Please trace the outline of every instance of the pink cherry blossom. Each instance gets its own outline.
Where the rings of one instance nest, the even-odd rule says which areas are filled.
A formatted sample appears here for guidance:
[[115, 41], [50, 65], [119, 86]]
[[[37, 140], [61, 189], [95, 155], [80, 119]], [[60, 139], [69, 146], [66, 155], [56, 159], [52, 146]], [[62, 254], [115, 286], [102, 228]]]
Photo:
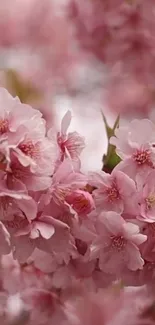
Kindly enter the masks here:
[[26, 189], [30, 191], [39, 191], [44, 190], [50, 187], [52, 180], [50, 176], [42, 174], [34, 173], [31, 172], [30, 167], [30, 166], [25, 167], [22, 165], [21, 165], [16, 156], [12, 154], [11, 156], [11, 160], [10, 167], [6, 174], [7, 174], [7, 180], [8, 186], [12, 185], [13, 189], [17, 181], [26, 186]]
[[147, 235], [147, 240], [142, 246], [142, 255], [146, 261], [150, 262], [154, 262], [155, 260], [155, 222], [151, 222], [153, 223], [142, 223], [141, 227], [144, 234]]
[[83, 188], [87, 183], [87, 177], [83, 174], [80, 171], [78, 167], [77, 169], [77, 165], [74, 165], [70, 159], [65, 159], [58, 167], [54, 174], [52, 178], [52, 184], [47, 195], [47, 202], [49, 202], [51, 198], [59, 205], [64, 204], [65, 200], [65, 198], [70, 192], [79, 188]]
[[[85, 147], [85, 144], [84, 137], [80, 136], [77, 132], [71, 132], [67, 133], [67, 131], [70, 125], [71, 121], [71, 112], [69, 111], [67, 111], [61, 122], [61, 129], [59, 133], [58, 131], [56, 138], [60, 153], [60, 161], [62, 161], [67, 157], [72, 159], [73, 160], [79, 160], [79, 157], [82, 151]], [[48, 133], [49, 136], [52, 140], [54, 137], [53, 131], [51, 128]]]
[[24, 137], [26, 131], [25, 126], [26, 123], [32, 123], [32, 121], [39, 122], [39, 124], [38, 128], [40, 128], [40, 133], [42, 128], [43, 130], [44, 125], [44, 121], [41, 117], [41, 113], [39, 111], [35, 110], [28, 105], [24, 104], [22, 104], [18, 98], [14, 98], [8, 93], [6, 89], [2, 88], [0, 88], [1, 113], [0, 114], [0, 131], [1, 141], [4, 140], [8, 140], [9, 144], [16, 145], [20, 139]]
[[95, 204], [91, 194], [85, 191], [79, 190], [74, 190], [76, 191], [71, 191], [71, 193], [68, 193], [66, 197], [65, 196], [65, 200], [78, 214], [79, 215], [84, 215], [88, 214], [95, 209]]
[[[109, 174], [103, 171], [90, 171], [82, 172], [80, 156], [85, 146], [84, 138], [75, 131], [68, 131], [72, 120], [72, 113], [68, 110], [62, 120], [58, 131], [53, 118], [53, 104], [58, 90], [66, 90], [75, 76], [73, 69], [70, 77], [70, 69], [79, 53], [78, 68], [83, 58], [88, 59], [95, 65], [104, 64], [104, 99], [115, 113], [129, 114], [131, 118], [138, 115], [138, 111], [145, 116], [152, 107], [155, 101], [154, 65], [155, 61], [155, 45], [154, 38], [155, 24], [154, 13], [155, 1], [91, 0], [69, 0], [69, 8], [73, 10], [68, 18], [68, 4], [56, 5], [54, 1], [23, 0], [23, 4], [17, 0], [13, 9], [9, 0], [4, 4], [0, 4], [0, 31], [1, 37], [0, 44], [16, 50], [16, 58], [22, 62], [18, 69], [19, 83], [12, 85], [22, 97], [30, 86], [23, 83], [28, 80], [38, 95], [34, 102], [34, 108], [11, 96], [6, 89], [0, 87], [0, 253], [0, 322], [5, 325], [81, 325], [85, 324], [92, 325], [154, 325], [155, 317], [154, 304], [155, 250], [155, 128], [153, 113], [146, 119], [122, 120], [119, 116], [119, 126], [113, 128], [106, 126], [108, 141], [112, 134], [106, 155], [107, 163], [117, 164]], [[120, 163], [115, 162], [115, 151], [121, 159]], [[101, 97], [103, 93], [103, 83], [100, 79]], [[96, 78], [95, 73], [91, 76], [92, 81]], [[16, 93], [14, 88], [11, 93]]]
[[140, 231], [138, 226], [130, 222], [125, 221], [120, 215], [115, 212], [106, 212], [101, 214], [96, 225], [97, 232], [97, 236], [95, 240], [90, 247], [90, 259], [98, 257], [99, 259], [99, 267], [106, 273], [119, 274], [126, 268], [135, 271], [143, 268], [144, 262], [139, 251], [139, 247], [142, 243], [146, 241], [147, 237], [139, 232]]
[[3, 160], [5, 161], [5, 158], [10, 164], [10, 154], [12, 150], [17, 157], [21, 164], [25, 167], [29, 166], [33, 173], [34, 172], [43, 173], [45, 173], [44, 164], [46, 164], [46, 175], [51, 175], [55, 167], [55, 162], [57, 158], [57, 152], [56, 147], [46, 136], [46, 132], [45, 121], [42, 117], [41, 113], [27, 105], [20, 103], [19, 98], [13, 98], [5, 89], [1, 88], [0, 90], [1, 94], [1, 105], [2, 107], [0, 120], [1, 128], [1, 144], [2, 150], [1, 152]]
[[59, 264], [59, 260], [58, 260], [56, 255], [43, 251], [40, 250], [36, 248], [29, 259], [28, 258], [28, 263], [33, 263], [35, 267], [43, 272], [48, 273], [52, 273], [57, 270]]
[[10, 240], [14, 258], [18, 260], [21, 263], [25, 263], [34, 250], [36, 246], [35, 242], [28, 237], [26, 230], [23, 236], [18, 237], [18, 232], [22, 231], [28, 228], [30, 228], [30, 223], [24, 216], [20, 217], [16, 216], [11, 220], [7, 220], [3, 222], [6, 228], [10, 235]]
[[[31, 166], [30, 167], [30, 169], [33, 173], [38, 172], [36, 173], [41, 174], [43, 173], [51, 176], [54, 170], [55, 166], [55, 162], [57, 158], [57, 151], [55, 145], [45, 135], [46, 131], [45, 127], [41, 129], [40, 130], [40, 125], [36, 123], [35, 118], [32, 122], [31, 124], [30, 120], [27, 126], [26, 125], [27, 131], [25, 137], [21, 139], [22, 140], [18, 142], [18, 147], [17, 145], [14, 149], [14, 153], [18, 159], [21, 164], [25, 167]], [[44, 167], [46, 164], [46, 173]], [[44, 119], [43, 122], [45, 122]]]
[[36, 203], [31, 196], [27, 195], [27, 193], [20, 191], [10, 190], [2, 186], [0, 189], [0, 198], [1, 208], [0, 206], [1, 213], [1, 217], [0, 217], [2, 221], [10, 220], [12, 219], [14, 215], [21, 216], [25, 215], [28, 220], [33, 220], [36, 216], [37, 211], [37, 207]]
[[111, 143], [115, 145], [117, 154], [121, 157], [122, 161], [117, 168], [121, 170], [133, 178], [135, 177], [137, 173], [147, 173], [154, 169], [155, 162], [154, 139], [155, 129], [154, 125], [151, 121], [147, 119], [141, 120], [134, 120], [127, 126], [123, 126], [115, 130], [115, 137], [111, 137]]
[[22, 263], [26, 262], [27, 260], [32, 254], [35, 248], [37, 248], [46, 252], [53, 253], [68, 254], [69, 250], [71, 252], [75, 250], [73, 238], [70, 233], [69, 228], [67, 224], [51, 216], [42, 215], [41, 216], [39, 212], [39, 216], [32, 222], [28, 221], [25, 217], [14, 217], [14, 220], [4, 222], [7, 229], [11, 235], [11, 243], [15, 248], [14, 253], [14, 257], [18, 259]]
[[147, 175], [147, 174], [143, 176], [137, 175], [136, 181], [137, 183], [139, 200], [140, 210], [140, 214], [138, 218], [143, 221], [150, 222], [155, 222], [155, 218], [154, 214], [155, 210], [154, 202], [155, 194], [155, 188], [154, 181], [155, 171], [153, 170]]
[[102, 210], [107, 211], [115, 211], [119, 213], [123, 212], [126, 213], [135, 214], [137, 213], [138, 203], [136, 196], [136, 186], [133, 180], [124, 173], [120, 171], [114, 169], [110, 175], [104, 172], [95, 172], [90, 174], [90, 178], [89, 183], [96, 188], [93, 192], [93, 196], [95, 201], [96, 206], [100, 212]]

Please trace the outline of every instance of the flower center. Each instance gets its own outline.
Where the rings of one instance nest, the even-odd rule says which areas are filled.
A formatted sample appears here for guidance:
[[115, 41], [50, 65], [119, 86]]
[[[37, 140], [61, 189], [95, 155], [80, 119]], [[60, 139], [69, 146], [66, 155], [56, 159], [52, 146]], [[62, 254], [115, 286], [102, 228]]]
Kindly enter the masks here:
[[111, 202], [120, 198], [120, 195], [117, 187], [116, 184], [113, 184], [113, 186], [107, 189], [106, 188], [106, 193], [108, 197], [108, 201], [109, 201]]
[[79, 211], [82, 210], [87, 207], [89, 203], [87, 199], [82, 195], [77, 195], [76, 197], [72, 198], [72, 195], [68, 195], [70, 196], [66, 196], [66, 202], [72, 205], [74, 209]]
[[153, 166], [153, 162], [152, 164], [150, 155], [151, 154], [150, 150], [146, 149], [148, 150], [137, 150], [136, 153], [133, 154], [133, 158], [134, 160], [139, 166], [144, 165], [144, 164], [152, 167]]
[[146, 204], [148, 209], [152, 208], [155, 204], [155, 194], [153, 195], [154, 194], [150, 195], [151, 196], [147, 197], [145, 201], [146, 201]]
[[112, 244], [111, 242], [111, 247], [117, 251], [122, 251], [124, 248], [126, 244], [126, 242], [123, 236], [111, 236]]
[[1, 135], [7, 132], [8, 130], [9, 123], [7, 119], [0, 119], [0, 133]]
[[57, 140], [59, 146], [62, 152], [64, 158], [65, 153], [69, 153], [72, 159], [73, 158], [77, 157], [78, 154], [79, 156], [81, 152], [84, 148], [85, 147], [83, 138], [76, 133], [77, 132], [72, 132], [67, 135], [68, 136], [64, 135], [60, 135], [60, 133], [58, 133]]
[[33, 144], [32, 141], [26, 141], [28, 142], [24, 142], [19, 145], [19, 149], [26, 155], [32, 158], [38, 158], [39, 156], [39, 143]]
[[77, 197], [73, 205], [75, 208], [76, 209], [82, 210], [86, 207], [88, 206], [88, 202], [85, 198], [81, 197], [78, 198]]

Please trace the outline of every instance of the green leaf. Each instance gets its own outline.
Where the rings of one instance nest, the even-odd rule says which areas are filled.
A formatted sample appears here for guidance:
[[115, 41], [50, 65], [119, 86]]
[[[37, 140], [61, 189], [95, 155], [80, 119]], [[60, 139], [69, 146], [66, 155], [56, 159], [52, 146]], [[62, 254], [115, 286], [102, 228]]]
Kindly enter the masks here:
[[103, 156], [103, 167], [102, 169], [106, 172], [111, 173], [111, 172], [117, 164], [121, 161], [120, 157], [116, 154], [115, 145], [114, 147], [111, 143], [110, 145], [110, 139], [113, 135], [114, 137], [115, 130], [119, 125], [119, 115], [117, 118], [114, 124], [113, 128], [111, 128], [108, 124], [106, 119], [103, 113], [102, 114], [105, 125], [108, 142], [108, 145], [107, 154]]
[[108, 143], [110, 139], [113, 135], [114, 137], [115, 130], [119, 125], [119, 115], [117, 118], [114, 124], [113, 128], [111, 128], [108, 124], [107, 120], [103, 113], [102, 111], [102, 116], [105, 126], [107, 136], [108, 140]]

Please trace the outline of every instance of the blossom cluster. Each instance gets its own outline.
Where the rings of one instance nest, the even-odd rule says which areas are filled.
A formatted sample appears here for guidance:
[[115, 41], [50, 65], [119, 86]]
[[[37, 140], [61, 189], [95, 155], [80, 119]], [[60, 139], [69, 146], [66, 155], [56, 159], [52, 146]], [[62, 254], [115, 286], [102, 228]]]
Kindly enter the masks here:
[[[67, 112], [62, 120], [60, 131], [53, 128], [47, 129], [45, 121], [39, 111], [21, 102], [17, 97], [12, 97], [4, 88], [0, 88], [0, 247], [0, 278], [1, 282], [0, 295], [0, 316], [3, 324], [29, 324], [36, 323], [41, 325], [52, 324], [73, 325], [86, 323], [93, 324], [97, 320], [98, 324], [123, 324], [132, 316], [130, 324], [142, 324], [141, 320], [142, 316], [146, 316], [147, 324], [152, 324], [154, 315], [154, 292], [148, 288], [153, 283], [155, 266], [155, 185], [154, 181], [155, 173], [155, 126], [149, 119], [134, 120], [126, 126], [117, 128], [111, 140], [121, 161], [113, 170], [111, 174], [100, 171], [83, 173], [81, 169], [80, 155], [85, 146], [84, 138], [76, 132], [68, 132], [71, 120], [71, 111]], [[137, 300], [133, 310], [133, 299]]]

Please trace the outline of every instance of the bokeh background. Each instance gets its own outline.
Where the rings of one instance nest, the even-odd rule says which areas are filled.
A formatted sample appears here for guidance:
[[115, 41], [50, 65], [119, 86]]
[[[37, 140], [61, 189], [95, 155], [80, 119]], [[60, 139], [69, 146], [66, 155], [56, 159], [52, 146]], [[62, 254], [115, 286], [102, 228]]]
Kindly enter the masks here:
[[[84, 170], [91, 169], [101, 169], [103, 153], [106, 153], [107, 143], [106, 134], [101, 112], [103, 111], [111, 125], [115, 119], [115, 114], [111, 114], [104, 100], [104, 86], [106, 79], [106, 70], [104, 64], [90, 51], [85, 51], [80, 44], [75, 29], [76, 25], [74, 19], [72, 18], [73, 10], [72, 6], [75, 1], [61, 0], [0, 0], [0, 86], [7, 88], [14, 95], [19, 96], [20, 100], [27, 103], [40, 110], [47, 122], [48, 127], [54, 127], [59, 128], [61, 119], [69, 108], [72, 112], [72, 119], [71, 130], [76, 130], [86, 137], [86, 147], [82, 154], [82, 167]], [[86, 5], [82, 5], [83, 15], [87, 9]], [[93, 36], [95, 41], [96, 35]]]

